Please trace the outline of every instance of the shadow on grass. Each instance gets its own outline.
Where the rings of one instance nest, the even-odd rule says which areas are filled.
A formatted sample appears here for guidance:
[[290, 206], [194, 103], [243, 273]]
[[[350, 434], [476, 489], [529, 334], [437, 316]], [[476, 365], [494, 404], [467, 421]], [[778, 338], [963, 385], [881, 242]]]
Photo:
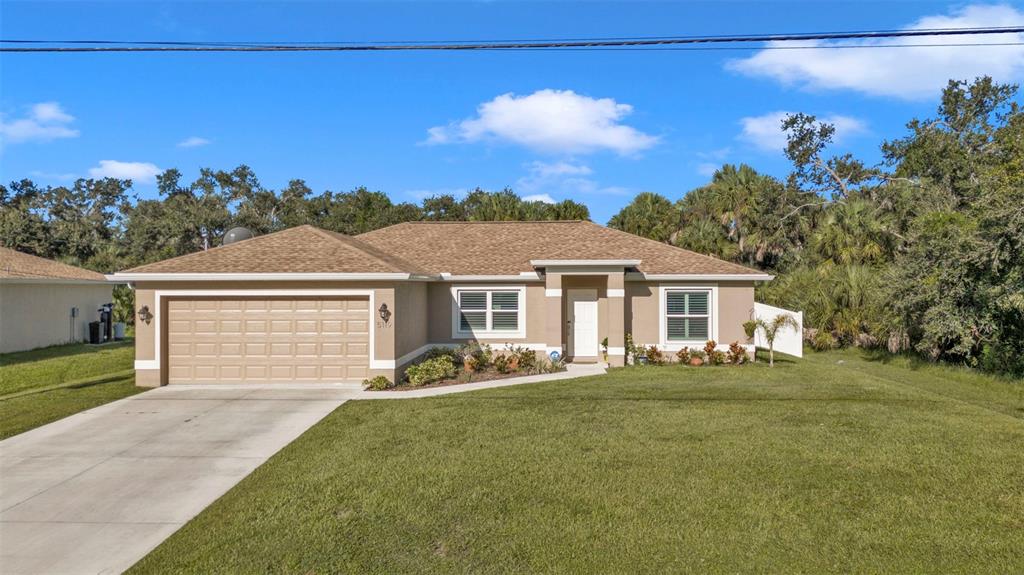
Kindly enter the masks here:
[[930, 361], [918, 355], [907, 352], [893, 354], [883, 349], [861, 349], [857, 350], [861, 359], [870, 362], [877, 363], [888, 366], [895, 366], [907, 369], [911, 371], [931, 371], [948, 370], [954, 373], [987, 378], [997, 381], [1018, 384], [1024, 383], [1024, 380], [1010, 375], [988, 372], [962, 364], [958, 364], [941, 361]]
[[96, 345], [81, 343], [64, 344], [24, 351], [0, 354], [0, 367], [4, 367], [45, 360], [70, 357], [78, 355], [122, 348], [128, 346], [134, 345], [133, 339], [127, 338], [116, 342]]

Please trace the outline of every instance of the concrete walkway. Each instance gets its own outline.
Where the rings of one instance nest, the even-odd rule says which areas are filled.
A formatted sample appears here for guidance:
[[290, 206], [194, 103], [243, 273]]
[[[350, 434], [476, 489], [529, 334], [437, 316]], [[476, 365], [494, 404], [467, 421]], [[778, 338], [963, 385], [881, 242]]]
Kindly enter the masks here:
[[405, 399], [430, 397], [486, 389], [533, 383], [570, 379], [589, 376], [606, 374], [605, 364], [568, 364], [566, 371], [470, 383], [399, 391], [362, 391], [355, 394], [352, 399]]
[[409, 399], [538, 382], [568, 379], [605, 373], [604, 365], [572, 365], [564, 372], [408, 391], [367, 392], [341, 386], [174, 386], [159, 388], [92, 409], [0, 442], [0, 574], [117, 574], [127, 569], [274, 454], [349, 399]]
[[0, 442], [0, 574], [118, 573], [124, 571], [270, 457], [353, 395], [352, 391], [334, 388], [306, 389], [244, 389], [163, 387], [92, 409]]

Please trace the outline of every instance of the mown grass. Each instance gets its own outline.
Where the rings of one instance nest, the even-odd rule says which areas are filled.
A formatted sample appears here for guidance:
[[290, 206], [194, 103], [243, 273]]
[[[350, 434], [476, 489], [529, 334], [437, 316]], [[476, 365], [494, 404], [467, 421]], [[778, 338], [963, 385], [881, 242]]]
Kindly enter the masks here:
[[1024, 572], [1024, 439], [1019, 385], [983, 377], [920, 371], [867, 361], [854, 352], [815, 355], [804, 361], [737, 368], [638, 367], [615, 370], [607, 376], [413, 400], [348, 402], [292, 443], [136, 565], [132, 572], [452, 573], [819, 572]]
[[132, 369], [134, 361], [134, 345], [132, 340], [96, 346], [81, 344], [69, 344], [0, 355], [0, 396], [6, 395], [31, 389], [49, 386]]
[[0, 440], [87, 409], [144, 391], [134, 386], [134, 375], [124, 375], [132, 369], [134, 356], [133, 345], [128, 341], [101, 346], [74, 344], [0, 355], [0, 396], [30, 392], [61, 384], [74, 384], [79, 381], [82, 386], [46, 390], [0, 400]]
[[135, 387], [134, 376], [86, 387], [58, 389], [8, 399], [0, 400], [0, 439], [6, 438], [100, 405], [138, 393], [146, 389]]

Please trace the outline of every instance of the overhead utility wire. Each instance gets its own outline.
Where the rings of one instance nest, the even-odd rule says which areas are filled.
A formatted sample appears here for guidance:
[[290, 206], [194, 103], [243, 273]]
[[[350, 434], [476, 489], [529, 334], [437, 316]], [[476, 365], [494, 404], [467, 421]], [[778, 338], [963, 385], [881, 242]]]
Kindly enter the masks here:
[[[482, 40], [478, 39], [444, 40], [391, 40], [369, 41], [212, 41], [148, 41], [75, 39], [71, 40], [23, 39], [0, 39], [0, 43], [31, 44], [77, 44], [116, 45], [173, 45], [196, 46], [246, 46], [293, 45], [364, 45], [454, 44], [533, 43], [560, 42], [584, 42], [630, 40], [650, 40], [720, 38], [724, 39], [743, 38], [751, 35], [732, 34], [703, 36], [621, 36], [557, 38], [526, 38]], [[938, 32], [968, 30], [985, 30], [994, 33], [1011, 33], [1019, 28], [1009, 27], [962, 28], [948, 27], [946, 28], [915, 28], [914, 32]], [[870, 34], [879, 35], [892, 32], [899, 33], [906, 29], [882, 29], [878, 30], [838, 31], [820, 32], [816, 34]], [[772, 36], [807, 34], [805, 33], [777, 33]]]
[[[276, 52], [321, 51], [442, 51], [595, 48], [647, 48], [679, 45], [822, 40], [834, 40], [982, 35], [1017, 33], [1024, 32], [1024, 25], [1014, 27], [844, 32], [687, 37], [565, 40], [490, 42], [381, 44], [367, 43], [324, 45], [306, 43], [301, 45], [279, 43], [234, 45], [198, 42], [194, 43], [166, 43], [146, 44], [135, 42], [128, 45], [76, 46], [0, 46], [0, 52]], [[29, 40], [0, 41], [0, 44], [38, 42]]]

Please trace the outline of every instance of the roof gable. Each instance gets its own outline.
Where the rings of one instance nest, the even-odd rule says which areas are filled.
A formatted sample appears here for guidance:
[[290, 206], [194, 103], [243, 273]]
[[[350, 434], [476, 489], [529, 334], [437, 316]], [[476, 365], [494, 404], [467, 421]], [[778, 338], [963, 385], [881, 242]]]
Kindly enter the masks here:
[[352, 237], [319, 229], [309, 225], [304, 225], [250, 239], [129, 269], [127, 273], [250, 273], [422, 273], [418, 266]]

